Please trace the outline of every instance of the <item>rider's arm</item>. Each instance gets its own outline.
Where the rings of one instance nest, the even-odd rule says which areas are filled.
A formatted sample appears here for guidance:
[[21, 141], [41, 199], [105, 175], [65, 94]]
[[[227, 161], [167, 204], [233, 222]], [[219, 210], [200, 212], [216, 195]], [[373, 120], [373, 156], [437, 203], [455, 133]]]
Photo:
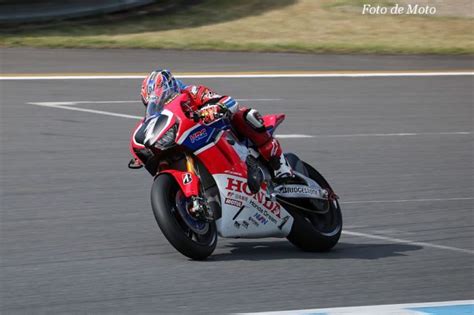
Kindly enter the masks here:
[[208, 105], [219, 105], [226, 108], [231, 114], [235, 113], [238, 109], [238, 104], [236, 100], [229, 96], [223, 96], [216, 93], [207, 87], [203, 86], [195, 86], [191, 85], [186, 87], [183, 91], [190, 97], [193, 108], [196, 110]]
[[239, 106], [238, 102], [233, 98], [229, 96], [223, 96], [217, 103], [217, 104], [225, 106], [228, 111], [232, 114], [233, 114], [238, 110]]

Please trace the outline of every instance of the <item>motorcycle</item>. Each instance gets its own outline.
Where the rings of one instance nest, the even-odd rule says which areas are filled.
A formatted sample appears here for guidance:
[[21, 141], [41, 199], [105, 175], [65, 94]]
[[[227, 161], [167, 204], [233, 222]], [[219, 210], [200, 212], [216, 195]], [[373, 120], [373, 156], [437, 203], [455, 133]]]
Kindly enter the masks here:
[[[272, 170], [259, 155], [249, 140], [240, 138], [233, 130], [226, 114], [206, 124], [196, 113], [191, 113], [182, 105], [185, 96], [177, 94], [164, 105], [149, 104], [143, 126], [136, 132], [151, 155], [144, 166], [154, 177], [151, 192], [151, 203], [154, 215], [159, 227], [171, 245], [182, 254], [194, 260], [203, 260], [212, 254], [216, 247], [218, 236], [226, 238], [246, 238], [285, 237], [297, 247], [305, 251], [327, 252], [336, 245], [342, 232], [342, 216], [338, 198], [329, 184], [317, 170], [291, 153], [286, 153], [285, 157], [293, 169], [295, 176], [283, 182], [274, 179]], [[282, 114], [265, 115], [263, 119], [268, 131], [273, 134], [286, 116]]]

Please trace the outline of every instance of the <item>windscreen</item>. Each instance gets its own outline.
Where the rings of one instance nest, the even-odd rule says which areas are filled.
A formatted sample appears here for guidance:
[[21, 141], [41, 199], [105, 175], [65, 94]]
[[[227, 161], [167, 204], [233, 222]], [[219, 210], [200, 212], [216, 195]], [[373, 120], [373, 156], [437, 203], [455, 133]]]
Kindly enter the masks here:
[[153, 95], [149, 97], [149, 101], [147, 107], [146, 118], [148, 119], [152, 117], [155, 117], [160, 114], [164, 107], [164, 101], [161, 99], [160, 99]]

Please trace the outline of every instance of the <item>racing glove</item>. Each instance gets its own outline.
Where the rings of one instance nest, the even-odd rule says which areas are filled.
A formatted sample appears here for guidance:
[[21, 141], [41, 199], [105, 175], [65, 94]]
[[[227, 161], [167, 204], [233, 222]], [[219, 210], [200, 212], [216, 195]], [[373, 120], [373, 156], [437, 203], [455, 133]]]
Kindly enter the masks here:
[[227, 108], [223, 105], [218, 103], [211, 105], [207, 105], [200, 109], [198, 112], [199, 117], [203, 120], [203, 122], [207, 124], [225, 115]]

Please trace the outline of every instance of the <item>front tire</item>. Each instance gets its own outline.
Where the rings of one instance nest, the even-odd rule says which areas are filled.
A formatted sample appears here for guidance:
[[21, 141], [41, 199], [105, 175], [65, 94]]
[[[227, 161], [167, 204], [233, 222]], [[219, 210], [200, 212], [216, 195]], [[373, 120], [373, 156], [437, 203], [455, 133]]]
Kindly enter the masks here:
[[[198, 222], [194, 219], [185, 216], [188, 210], [183, 211], [179, 209], [182, 199], [185, 198], [179, 186], [171, 175], [167, 174], [161, 174], [155, 178], [151, 191], [151, 200], [153, 212], [157, 223], [164, 235], [174, 248], [184, 255], [195, 260], [204, 260], [213, 253], [217, 243], [217, 231], [215, 222]], [[193, 220], [200, 225], [196, 228], [190, 228], [189, 221], [193, 222]]]
[[[342, 216], [340, 206], [337, 200], [330, 202], [329, 210], [324, 214], [318, 214], [300, 210], [293, 208], [288, 209], [294, 218], [294, 222], [290, 233], [286, 238], [295, 246], [305, 251], [314, 252], [323, 252], [331, 250], [337, 244], [342, 232]], [[299, 172], [304, 174], [314, 180], [323, 188], [332, 192], [330, 185], [318, 171], [308, 164], [300, 160], [293, 153], [291, 157], [287, 157], [288, 162]]]

